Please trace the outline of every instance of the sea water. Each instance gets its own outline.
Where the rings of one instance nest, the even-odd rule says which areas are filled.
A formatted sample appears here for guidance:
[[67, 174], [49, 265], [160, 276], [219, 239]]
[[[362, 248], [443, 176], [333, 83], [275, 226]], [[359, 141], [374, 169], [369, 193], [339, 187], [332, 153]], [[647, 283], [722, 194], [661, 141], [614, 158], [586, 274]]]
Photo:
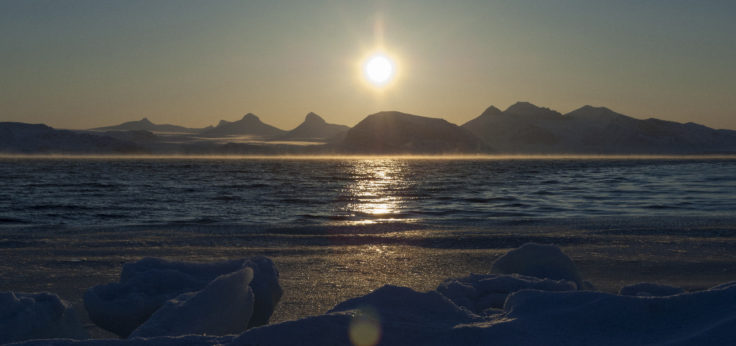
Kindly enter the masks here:
[[42, 225], [105, 226], [161, 224], [318, 225], [386, 223], [396, 222], [435, 225], [480, 224], [502, 220], [526, 220], [599, 216], [618, 217], [726, 217], [736, 215], [736, 160], [722, 159], [406, 159], [375, 158], [288, 159], [118, 158], [54, 158], [42, 159], [0, 158], [0, 227]]

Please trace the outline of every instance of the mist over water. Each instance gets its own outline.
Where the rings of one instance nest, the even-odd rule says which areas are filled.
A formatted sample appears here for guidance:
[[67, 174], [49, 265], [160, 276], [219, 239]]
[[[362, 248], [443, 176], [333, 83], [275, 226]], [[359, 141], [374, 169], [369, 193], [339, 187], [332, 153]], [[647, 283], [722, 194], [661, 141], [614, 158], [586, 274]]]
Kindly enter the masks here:
[[397, 222], [437, 225], [481, 224], [498, 220], [566, 218], [598, 216], [696, 216], [709, 217], [730, 216], [736, 208], [736, 160], [721, 159], [685, 160], [672, 159], [488, 160], [455, 159], [435, 160], [407, 159], [245, 159], [241, 160], [225, 159], [19, 159], [0, 159], [0, 226], [65, 224], [70, 226], [172, 224], [305, 225], [359, 224]]

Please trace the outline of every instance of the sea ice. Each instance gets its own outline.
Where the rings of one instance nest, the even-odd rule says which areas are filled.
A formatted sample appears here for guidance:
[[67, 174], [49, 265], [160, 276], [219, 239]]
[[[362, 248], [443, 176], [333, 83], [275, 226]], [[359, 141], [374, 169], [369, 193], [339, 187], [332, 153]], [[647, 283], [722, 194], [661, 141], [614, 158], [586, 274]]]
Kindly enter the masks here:
[[635, 284], [622, 287], [619, 291], [619, 295], [630, 296], [657, 296], [661, 297], [668, 296], [685, 293], [685, 290], [679, 287], [664, 285], [653, 283], [639, 283]]
[[510, 251], [497, 259], [493, 264], [491, 269], [491, 273], [498, 274], [511, 274], [515, 273], [530, 276], [541, 278], [547, 278], [555, 280], [565, 280], [574, 282], [579, 289], [588, 288], [584, 282], [577, 268], [571, 259], [560, 250], [557, 246], [551, 245], [532, 243], [526, 243], [520, 247]]
[[0, 292], [0, 344], [31, 339], [48, 338], [66, 338], [83, 339], [89, 337], [79, 321], [75, 311], [55, 294], [47, 293], [28, 293]]
[[354, 344], [372, 345], [378, 343], [389, 345], [433, 344], [449, 332], [455, 325], [481, 321], [482, 318], [458, 307], [445, 297], [435, 291], [425, 292], [417, 292], [409, 288], [386, 285], [364, 296], [348, 300], [338, 304], [326, 314], [249, 330], [233, 341], [232, 345], [278, 344], [323, 345], [337, 345]]
[[717, 345], [736, 344], [736, 286], [731, 288], [688, 293], [665, 297], [646, 297], [624, 296], [591, 291], [553, 292], [523, 290], [511, 294], [506, 301], [505, 312], [487, 323], [468, 324], [454, 328], [451, 339], [457, 344], [485, 344], [489, 342], [499, 345], [623, 345], [629, 344], [678, 345]]
[[569, 291], [577, 289], [577, 285], [572, 281], [544, 279], [516, 274], [504, 275], [490, 274], [486, 275], [472, 274], [466, 277], [461, 278], [447, 279], [438, 286], [437, 291], [445, 296], [458, 305], [478, 314], [487, 313], [495, 313], [503, 307], [508, 294], [524, 289], [532, 289], [550, 291]]
[[155, 258], [146, 258], [137, 262], [124, 264], [119, 282], [92, 287], [85, 293], [84, 302], [90, 318], [95, 324], [126, 338], [130, 333], [144, 322], [160, 307], [167, 301], [184, 293], [199, 291], [218, 276], [240, 270], [243, 266], [253, 269], [254, 277], [250, 284], [255, 296], [255, 301], [249, 327], [267, 322], [283, 292], [278, 282], [278, 273], [272, 261], [265, 257], [255, 257], [251, 259], [243, 259], [211, 263], [174, 262]]
[[192, 334], [217, 335], [238, 334], [246, 330], [253, 311], [254, 296], [253, 291], [249, 285], [253, 277], [253, 270], [247, 267], [238, 271], [218, 277], [200, 291], [183, 294], [166, 302], [162, 307], [155, 311], [149, 319], [131, 333], [130, 337], [174, 336]]
[[12, 346], [219, 346], [226, 345], [233, 340], [234, 336], [214, 336], [188, 335], [186, 336], [125, 339], [94, 339], [82, 340], [58, 339], [35, 340], [12, 344]]

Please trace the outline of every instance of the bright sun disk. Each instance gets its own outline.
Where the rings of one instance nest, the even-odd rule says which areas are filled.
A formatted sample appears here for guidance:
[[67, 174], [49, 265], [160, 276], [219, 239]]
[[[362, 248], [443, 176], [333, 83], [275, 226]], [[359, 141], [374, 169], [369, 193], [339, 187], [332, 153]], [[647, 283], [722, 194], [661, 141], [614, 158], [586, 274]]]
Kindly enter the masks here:
[[366, 78], [375, 85], [380, 86], [385, 84], [390, 81], [394, 74], [394, 64], [389, 58], [381, 54], [376, 54], [367, 59], [363, 69]]

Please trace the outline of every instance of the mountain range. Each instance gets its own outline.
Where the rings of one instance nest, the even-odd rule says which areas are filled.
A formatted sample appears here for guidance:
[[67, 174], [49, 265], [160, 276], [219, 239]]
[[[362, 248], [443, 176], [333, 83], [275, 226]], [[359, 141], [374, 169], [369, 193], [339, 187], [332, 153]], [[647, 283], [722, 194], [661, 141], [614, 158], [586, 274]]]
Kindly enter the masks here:
[[221, 121], [215, 126], [197, 129], [168, 124], [155, 124], [146, 119], [83, 131], [59, 130], [40, 124], [0, 122], [0, 153], [88, 153], [211, 154], [472, 154], [622, 154], [736, 154], [736, 130], [718, 130], [694, 123], [680, 123], [655, 119], [636, 119], [602, 107], [585, 106], [566, 114], [525, 102], [518, 102], [502, 111], [492, 105], [477, 117], [459, 126], [438, 118], [432, 118], [392, 111], [379, 112], [368, 116], [352, 128], [343, 125], [329, 124], [316, 113], [308, 113], [300, 125], [288, 132], [267, 124], [250, 112], [237, 121]]

